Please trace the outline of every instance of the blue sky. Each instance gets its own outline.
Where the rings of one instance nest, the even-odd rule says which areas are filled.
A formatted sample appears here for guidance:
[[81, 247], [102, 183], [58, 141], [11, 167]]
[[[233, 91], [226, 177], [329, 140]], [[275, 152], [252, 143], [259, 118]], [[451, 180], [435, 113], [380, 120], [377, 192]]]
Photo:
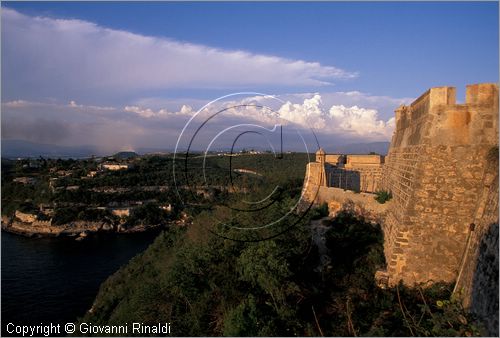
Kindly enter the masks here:
[[[280, 95], [290, 105], [285, 113], [311, 116], [309, 122], [321, 127], [314, 114], [326, 113], [343, 127], [328, 131], [347, 141], [390, 139], [393, 108], [418, 96], [431, 86], [456, 85], [459, 100], [464, 96], [466, 83], [498, 82], [498, 2], [395, 2], [373, 3], [362, 2], [270, 3], [187, 3], [79, 2], [21, 3], [3, 2], [2, 25], [2, 96], [3, 108], [2, 125], [13, 123], [22, 114], [6, 112], [21, 108], [20, 102], [58, 105], [65, 104], [71, 108], [113, 108], [111, 120], [147, 127], [151, 119], [160, 118], [161, 108], [177, 114], [184, 104], [196, 110], [206, 101], [231, 92], [245, 90]], [[105, 122], [102, 116], [94, 120], [61, 110], [68, 125], [78, 123], [84, 126]], [[132, 146], [169, 142], [164, 137], [145, 141], [126, 141]], [[79, 143], [90, 137], [80, 136], [44, 141]], [[20, 131], [6, 134], [11, 138], [22, 138], [34, 134]], [[30, 125], [30, 111], [25, 103], [23, 124]], [[368, 132], [356, 131], [364, 123], [373, 124]], [[53, 108], [46, 120], [61, 118]], [[21, 26], [33, 29], [27, 33], [21, 31]], [[149, 121], [131, 121], [139, 116]], [[292, 116], [295, 123], [303, 117]], [[317, 101], [321, 112], [315, 111]]]

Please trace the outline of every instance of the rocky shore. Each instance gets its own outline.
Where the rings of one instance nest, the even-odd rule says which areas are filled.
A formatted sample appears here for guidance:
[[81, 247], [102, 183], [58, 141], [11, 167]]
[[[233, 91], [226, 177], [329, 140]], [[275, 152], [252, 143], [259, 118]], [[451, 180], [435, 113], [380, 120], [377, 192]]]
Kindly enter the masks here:
[[[75, 237], [79, 240], [81, 240], [93, 233], [133, 233], [142, 232], [162, 227], [163, 225], [148, 225], [142, 224], [126, 227], [121, 224], [115, 225], [103, 222], [76, 221], [61, 225], [53, 225], [48, 222], [39, 221], [30, 223], [22, 222], [16, 219], [3, 216], [2, 217], [1, 227], [3, 231], [29, 237], [53, 237], [64, 236]], [[183, 219], [178, 221], [173, 222], [171, 224], [184, 223]]]

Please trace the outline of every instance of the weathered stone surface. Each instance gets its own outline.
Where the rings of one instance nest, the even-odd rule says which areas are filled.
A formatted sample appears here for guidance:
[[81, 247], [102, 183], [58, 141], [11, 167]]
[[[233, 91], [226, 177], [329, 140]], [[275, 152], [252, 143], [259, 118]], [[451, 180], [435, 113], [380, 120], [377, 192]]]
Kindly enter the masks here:
[[[370, 164], [369, 157], [357, 162], [352, 158], [349, 166], [336, 155], [329, 158], [336, 163], [325, 162], [325, 154], [320, 154], [321, 161], [308, 164], [306, 180], [311, 184], [304, 184], [303, 196], [306, 201], [328, 202], [334, 215], [348, 203], [354, 203], [354, 210], [368, 209], [384, 227], [384, 251], [388, 268], [377, 276], [390, 286], [402, 281], [408, 285], [441, 281], [457, 283], [456, 292], [463, 298], [465, 306], [485, 320], [490, 334], [498, 336], [498, 113], [498, 84], [478, 84], [467, 86], [465, 104], [455, 104], [455, 87], [440, 87], [430, 89], [408, 106], [402, 106], [396, 109], [396, 127], [387, 157], [377, 165]], [[375, 191], [380, 188], [392, 192], [393, 198], [390, 203], [380, 207], [362, 200], [361, 195], [335, 188], [335, 186], [353, 190]], [[475, 230], [471, 231], [470, 224], [476, 224]], [[353, 189], [357, 183], [360, 189]]]
[[[394, 198], [383, 226], [385, 238], [384, 249], [388, 265], [389, 284], [396, 284], [401, 280], [407, 284], [442, 281], [451, 282], [457, 281], [456, 293], [462, 297], [465, 306], [482, 318], [486, 324], [489, 334], [498, 336], [498, 162], [492, 166], [492, 154], [498, 156], [498, 86], [494, 84], [467, 85], [465, 104], [455, 104], [455, 89], [450, 87], [432, 88], [409, 106], [396, 109], [396, 128], [386, 161], [382, 184], [385, 189], [392, 191]], [[399, 235], [404, 231], [407, 235], [408, 245], [402, 245]], [[476, 229], [470, 232], [470, 223], [476, 224]]]
[[339, 212], [344, 210], [352, 212], [368, 221], [374, 222], [382, 224], [387, 210], [391, 204], [390, 201], [383, 204], [378, 203], [375, 199], [375, 195], [371, 193], [360, 193], [333, 187], [311, 185], [309, 186], [304, 186], [303, 194], [304, 206], [306, 206], [312, 201], [317, 205], [324, 203], [327, 203], [329, 211], [329, 215], [333, 217]]
[[484, 321], [489, 333], [494, 336], [498, 336], [499, 320], [499, 305], [498, 301], [499, 291], [499, 282], [498, 278], [499, 268], [499, 230], [498, 215], [499, 211], [498, 176], [498, 161], [492, 161], [486, 169], [486, 176], [489, 177], [485, 182], [486, 187], [477, 201], [478, 206], [475, 217], [475, 227], [470, 233], [470, 238], [460, 268], [454, 293], [463, 298], [463, 305]]
[[[396, 110], [396, 128], [385, 164], [382, 186], [393, 193], [393, 201], [384, 224], [386, 258], [390, 265], [388, 272], [391, 285], [402, 281], [408, 284], [432, 281], [443, 281], [452, 282], [456, 279], [460, 263], [465, 247], [469, 224], [474, 222], [478, 198], [484, 190], [486, 181], [492, 179], [485, 174], [486, 157], [489, 151], [498, 144], [498, 87], [494, 84], [481, 84], [467, 87], [467, 100], [465, 104], [455, 104], [455, 88], [449, 87], [432, 88], [409, 106], [402, 106]], [[410, 228], [407, 247], [396, 246], [398, 231], [403, 228]], [[492, 128], [484, 130], [484, 119], [491, 122]]]
[[320, 148], [316, 153], [316, 162], [312, 162], [307, 165], [306, 179], [305, 188], [308, 184], [312, 190], [312, 186], [318, 186], [333, 187], [362, 192], [375, 192], [379, 190], [381, 185], [384, 157], [380, 155], [351, 155], [325, 154], [324, 150]]

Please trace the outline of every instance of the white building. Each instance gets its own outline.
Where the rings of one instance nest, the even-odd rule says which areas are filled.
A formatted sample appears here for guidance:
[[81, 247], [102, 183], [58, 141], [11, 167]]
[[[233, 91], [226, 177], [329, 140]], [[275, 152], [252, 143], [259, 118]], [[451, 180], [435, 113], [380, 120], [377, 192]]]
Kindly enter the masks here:
[[108, 170], [112, 171], [121, 170], [126, 170], [130, 168], [130, 165], [128, 164], [122, 164], [108, 163], [104, 163], [106, 164], [102, 164], [102, 168]]
[[30, 213], [26, 213], [16, 210], [15, 215], [15, 217], [19, 219], [21, 221], [27, 223], [32, 223], [37, 219], [37, 215]]
[[130, 208], [114, 208], [116, 209], [112, 209], [112, 214], [122, 218], [122, 217], [126, 217], [130, 216]]

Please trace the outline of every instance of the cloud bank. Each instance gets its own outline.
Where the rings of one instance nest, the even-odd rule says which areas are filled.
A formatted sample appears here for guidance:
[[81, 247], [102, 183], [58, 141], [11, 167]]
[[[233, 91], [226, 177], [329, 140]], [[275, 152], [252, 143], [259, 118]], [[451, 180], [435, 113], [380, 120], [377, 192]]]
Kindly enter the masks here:
[[322, 86], [334, 80], [354, 78], [357, 74], [336, 67], [303, 60], [293, 60], [277, 56], [257, 54], [239, 50], [227, 50], [196, 44], [182, 42], [166, 38], [146, 36], [125, 31], [106, 28], [90, 22], [73, 19], [57, 19], [46, 17], [31, 17], [8, 8], [2, 8], [2, 83], [9, 83], [8, 96], [21, 90], [40, 91], [47, 96], [63, 93], [74, 97], [79, 91], [131, 91], [176, 88], [232, 88], [258, 86]]
[[[90, 144], [100, 147], [106, 151], [126, 148], [143, 147], [171, 148], [185, 124], [193, 114], [207, 102], [199, 98], [173, 99], [154, 95], [164, 90], [221, 89], [230, 92], [243, 88], [296, 88], [305, 86], [324, 90], [320, 93], [299, 93], [279, 95], [272, 108], [281, 118], [303, 129], [311, 128], [329, 140], [349, 140], [361, 142], [389, 140], [394, 126], [393, 109], [402, 103], [408, 103], [411, 99], [369, 95], [358, 91], [340, 92], [326, 92], [325, 86], [336, 80], [354, 78], [359, 74], [328, 65], [306, 61], [234, 50], [226, 50], [164, 38], [147, 36], [104, 27], [83, 20], [28, 16], [8, 8], [2, 8], [2, 96], [6, 101], [2, 103], [2, 137], [70, 145]], [[272, 125], [276, 120], [275, 116], [264, 114], [256, 107], [229, 110], [221, 124], [226, 125], [251, 121]], [[248, 97], [240, 100], [220, 102], [219, 107], [240, 104], [266, 104], [266, 99], [261, 97]]]
[[[186, 122], [198, 111], [188, 105], [181, 105], [178, 109], [154, 108], [145, 106], [129, 105], [118, 107], [107, 107], [80, 104], [71, 99], [68, 103], [48, 103], [20, 100], [3, 102], [2, 129], [4, 138], [46, 142], [50, 141], [72, 145], [87, 144], [106, 146], [111, 149], [122, 149], [124, 144], [129, 148], [138, 147], [157, 147], [172, 148]], [[394, 128], [394, 118], [383, 119], [375, 107], [362, 107], [363, 103], [369, 101], [378, 101], [381, 106], [392, 104], [392, 100], [388, 103], [365, 94], [358, 93], [357, 105], [347, 105], [348, 99], [336, 100], [336, 104], [325, 105], [322, 94], [299, 94], [290, 96], [271, 110], [263, 109], [256, 105], [267, 106], [266, 99], [257, 98], [249, 98], [233, 101], [224, 101], [207, 109], [201, 116], [207, 117], [224, 108], [244, 104], [251, 105], [227, 110], [218, 119], [214, 128], [248, 122], [261, 124], [269, 127], [277, 123], [290, 124], [296, 128], [304, 130], [311, 129], [326, 140], [350, 140], [354, 142], [386, 141], [390, 139]], [[330, 96], [343, 97], [343, 93], [331, 93], [324, 96], [328, 99]], [[405, 102], [405, 98], [394, 101]]]

